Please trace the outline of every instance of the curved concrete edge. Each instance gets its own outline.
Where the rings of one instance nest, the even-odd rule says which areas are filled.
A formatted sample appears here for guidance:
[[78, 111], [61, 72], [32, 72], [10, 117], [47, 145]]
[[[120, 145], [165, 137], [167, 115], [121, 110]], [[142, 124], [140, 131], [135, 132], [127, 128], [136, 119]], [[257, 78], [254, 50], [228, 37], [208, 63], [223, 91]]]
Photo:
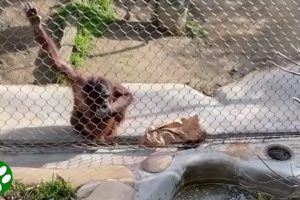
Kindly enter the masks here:
[[[135, 200], [157, 200], [161, 199], [168, 200], [172, 200], [176, 192], [184, 185], [194, 181], [199, 182], [222, 180], [226, 180], [236, 184], [241, 184], [245, 186], [265, 192], [283, 197], [290, 196], [300, 198], [300, 177], [295, 177], [300, 174], [300, 158], [299, 141], [275, 141], [277, 142], [247, 144], [249, 151], [253, 154], [243, 155], [238, 147], [234, 155], [232, 148], [228, 144], [224, 145], [217, 144], [201, 148], [177, 152], [171, 165], [163, 172], [154, 174], [148, 173], [140, 169], [138, 173], [141, 180], [137, 180], [135, 187], [136, 191]], [[265, 147], [272, 144], [281, 144], [286, 146], [294, 151], [294, 155], [291, 161], [278, 161], [270, 160], [265, 154]], [[258, 151], [251, 151], [253, 149], [261, 149]], [[226, 150], [223, 146], [227, 146]], [[234, 145], [239, 146], [239, 144]]]

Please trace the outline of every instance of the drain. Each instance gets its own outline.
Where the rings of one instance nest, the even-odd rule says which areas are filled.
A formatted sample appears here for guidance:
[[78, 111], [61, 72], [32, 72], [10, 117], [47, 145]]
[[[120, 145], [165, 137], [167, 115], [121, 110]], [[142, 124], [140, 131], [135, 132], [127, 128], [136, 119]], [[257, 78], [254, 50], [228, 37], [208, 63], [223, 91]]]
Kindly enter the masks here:
[[270, 146], [267, 150], [267, 155], [272, 159], [279, 161], [283, 161], [290, 160], [292, 157], [292, 151], [288, 148], [284, 146], [278, 145], [272, 145], [274, 146]]

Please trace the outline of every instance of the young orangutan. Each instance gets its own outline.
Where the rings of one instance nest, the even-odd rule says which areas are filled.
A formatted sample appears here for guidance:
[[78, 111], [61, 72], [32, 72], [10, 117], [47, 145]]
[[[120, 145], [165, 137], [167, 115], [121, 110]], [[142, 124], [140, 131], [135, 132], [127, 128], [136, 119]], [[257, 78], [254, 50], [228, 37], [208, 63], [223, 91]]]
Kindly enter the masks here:
[[74, 97], [74, 105], [70, 121], [73, 128], [76, 132], [88, 137], [94, 138], [98, 141], [102, 142], [106, 142], [108, 138], [114, 137], [114, 132], [116, 128], [124, 119], [126, 110], [133, 100], [133, 96], [130, 91], [129, 91], [119, 83], [110, 81], [104, 77], [95, 75], [85, 76], [74, 70], [72, 66], [67, 63], [61, 56], [54, 42], [45, 31], [42, 26], [40, 17], [37, 13], [37, 9], [30, 3], [26, 3], [24, 7], [25, 14], [33, 29], [36, 41], [41, 47], [51, 58], [52, 62], [51, 67], [55, 70], [63, 74], [71, 85]]

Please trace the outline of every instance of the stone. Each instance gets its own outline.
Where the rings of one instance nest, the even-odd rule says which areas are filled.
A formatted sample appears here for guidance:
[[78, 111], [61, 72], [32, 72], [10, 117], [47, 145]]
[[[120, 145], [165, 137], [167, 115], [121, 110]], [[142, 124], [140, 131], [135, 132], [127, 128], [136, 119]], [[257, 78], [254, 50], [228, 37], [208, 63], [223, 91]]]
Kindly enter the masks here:
[[101, 181], [97, 181], [97, 182], [88, 183], [80, 187], [76, 192], [76, 197], [79, 198], [79, 199], [88, 197], [95, 189], [100, 183], [101, 185]]
[[157, 17], [159, 22], [159, 26], [164, 29], [166, 29], [177, 35], [183, 35], [185, 29], [188, 13], [189, 0], [171, 0], [173, 1], [167, 0], [159, 0], [159, 4], [156, 8]]
[[69, 17], [66, 21], [66, 26], [63, 32], [63, 36], [60, 43], [61, 48], [60, 49], [61, 57], [66, 60], [69, 61], [73, 50], [73, 46], [75, 38], [77, 34], [77, 28], [75, 18], [71, 17]]
[[134, 189], [130, 186], [126, 184], [120, 182], [114, 181], [104, 181], [100, 183], [88, 197], [84, 198], [81, 199], [84, 200], [133, 200], [134, 198], [135, 193]]
[[142, 168], [146, 171], [150, 173], [158, 173], [163, 171], [169, 167], [172, 162], [174, 156], [172, 153], [166, 152], [158, 152], [149, 156], [144, 160], [142, 162]]

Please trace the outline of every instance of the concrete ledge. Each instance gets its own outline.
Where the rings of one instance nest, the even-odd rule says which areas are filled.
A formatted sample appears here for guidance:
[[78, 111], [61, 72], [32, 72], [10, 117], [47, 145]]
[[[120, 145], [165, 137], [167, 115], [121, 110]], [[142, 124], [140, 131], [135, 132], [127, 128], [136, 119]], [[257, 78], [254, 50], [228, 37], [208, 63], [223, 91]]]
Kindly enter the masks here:
[[[208, 97], [186, 85], [178, 84], [125, 84], [134, 94], [134, 103], [129, 108], [128, 117], [118, 130], [119, 136], [138, 136], [144, 133], [147, 127], [169, 122], [179, 118], [199, 114], [201, 126], [210, 134], [231, 133], [247, 133], [298, 132], [300, 128], [300, 105], [292, 100], [292, 96], [299, 96], [300, 86], [300, 78], [275, 69], [271, 71], [263, 71], [250, 74], [240, 81], [222, 88], [217, 93], [215, 98]], [[83, 139], [71, 132], [69, 121], [73, 103], [71, 90], [67, 87], [60, 87], [56, 85], [41, 86], [25, 85], [0, 85], [0, 140], [15, 140], [68, 141], [77, 141]]]
[[[50, 140], [69, 141], [80, 140], [80, 136], [72, 134], [69, 122], [70, 114], [72, 110], [73, 100], [71, 89], [67, 87], [62, 87], [55, 85], [42, 86], [26, 85], [21, 86], [17, 85], [2, 85], [0, 88], [0, 108], [3, 112], [0, 113], [0, 125], [1, 129], [0, 140]], [[171, 121], [179, 117], [186, 116], [186, 112], [196, 107], [196, 105], [191, 105], [189, 101], [182, 101], [183, 97], [193, 101], [195, 103], [200, 102], [208, 104], [215, 104], [213, 99], [209, 98], [185, 85], [177, 84], [124, 84], [134, 93], [135, 99], [133, 105], [130, 106], [127, 119], [122, 125], [118, 131], [122, 136], [135, 136], [143, 134], [146, 128], [151, 125]], [[185, 111], [185, 106], [188, 106], [187, 111]]]
[[96, 181], [107, 180], [114, 180], [122, 182], [130, 185], [134, 185], [134, 177], [132, 172], [128, 168], [124, 166], [112, 165], [104, 165], [96, 168], [83, 168], [81, 167], [73, 169], [52, 169], [40, 168], [18, 167], [12, 167], [13, 174], [14, 176], [14, 180], [17, 180], [27, 184], [37, 184], [41, 181], [51, 181], [54, 175], [56, 174], [60, 176], [65, 180], [69, 182], [76, 187], [85, 184]]

